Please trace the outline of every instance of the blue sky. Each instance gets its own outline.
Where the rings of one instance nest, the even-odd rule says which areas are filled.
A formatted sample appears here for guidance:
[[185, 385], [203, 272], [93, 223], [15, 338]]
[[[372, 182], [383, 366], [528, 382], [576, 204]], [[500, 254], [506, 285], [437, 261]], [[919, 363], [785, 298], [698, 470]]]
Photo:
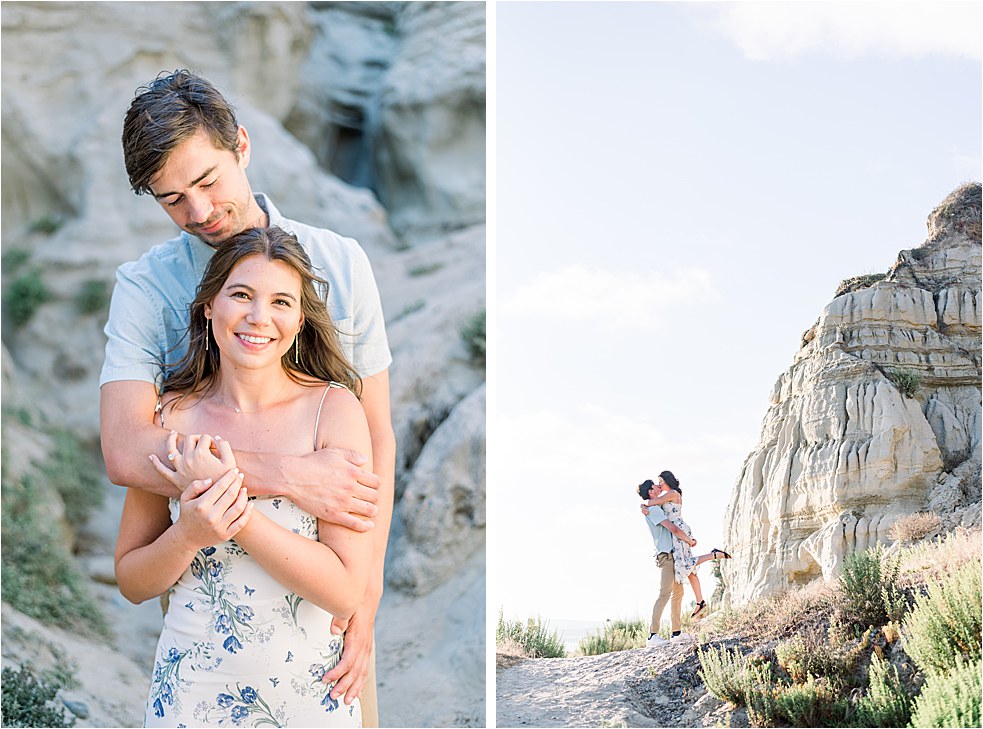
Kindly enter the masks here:
[[[981, 177], [981, 6], [977, 3], [498, 3], [494, 12], [494, 83], [490, 101], [494, 164], [494, 232], [489, 273], [489, 561], [491, 614], [587, 620], [648, 615], [656, 587], [650, 538], [638, 513], [634, 485], [666, 468], [674, 471], [684, 485], [684, 513], [702, 547], [721, 546], [722, 517], [744, 459], [756, 444], [772, 385], [791, 363], [803, 332], [813, 324], [843, 278], [887, 270], [901, 250], [923, 242], [926, 216], [955, 186]], [[700, 573], [707, 592], [714, 584], [708, 567]]]

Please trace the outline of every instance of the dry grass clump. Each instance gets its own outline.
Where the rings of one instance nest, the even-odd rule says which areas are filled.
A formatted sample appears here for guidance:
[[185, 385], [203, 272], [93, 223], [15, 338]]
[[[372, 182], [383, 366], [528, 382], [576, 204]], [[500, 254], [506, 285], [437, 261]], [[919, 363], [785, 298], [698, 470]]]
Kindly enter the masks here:
[[828, 617], [839, 600], [836, 585], [827, 580], [818, 579], [803, 586], [790, 588], [778, 593], [760, 598], [737, 609], [726, 607], [711, 615], [705, 622], [706, 632], [712, 635], [738, 635], [757, 642], [765, 642], [790, 636], [806, 628], [817, 627], [828, 623]]
[[937, 533], [942, 524], [941, 519], [935, 512], [919, 512], [899, 518], [891, 527], [889, 531], [890, 538], [903, 544], [917, 541]]
[[972, 561], [979, 561], [981, 554], [981, 529], [970, 529], [960, 527], [936, 540], [921, 542], [902, 549], [900, 553], [900, 571], [898, 579], [899, 585], [906, 587], [918, 586], [941, 581], [945, 576]]
[[496, 641], [496, 669], [508, 668], [522, 661], [533, 657], [522, 644], [510, 638], [506, 638]]

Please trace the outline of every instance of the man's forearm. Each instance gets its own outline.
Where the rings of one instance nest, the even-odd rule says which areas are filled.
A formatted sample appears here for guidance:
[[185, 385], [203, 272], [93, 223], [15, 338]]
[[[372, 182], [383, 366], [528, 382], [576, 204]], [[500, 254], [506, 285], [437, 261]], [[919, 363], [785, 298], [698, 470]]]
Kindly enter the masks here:
[[391, 428], [380, 428], [381, 433], [370, 433], [373, 437], [373, 470], [382, 483], [379, 488], [378, 513], [374, 519], [375, 525], [373, 530], [374, 556], [365, 600], [376, 610], [384, 589], [384, 566], [394, 504], [395, 438]]
[[250, 494], [257, 496], [292, 496], [295, 485], [290, 478], [289, 460], [296, 457], [272, 453], [264, 453], [249, 451], [241, 451], [233, 449], [237, 467], [245, 474], [244, 484], [246, 483]]

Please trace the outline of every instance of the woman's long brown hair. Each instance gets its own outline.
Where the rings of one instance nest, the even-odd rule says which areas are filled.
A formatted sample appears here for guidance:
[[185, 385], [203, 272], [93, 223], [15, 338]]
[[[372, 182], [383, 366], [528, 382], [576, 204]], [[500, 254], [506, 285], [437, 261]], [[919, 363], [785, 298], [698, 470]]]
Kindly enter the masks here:
[[182, 392], [179, 402], [189, 395], [208, 393], [215, 383], [214, 375], [219, 371], [220, 352], [206, 322], [205, 305], [213, 301], [221, 291], [235, 265], [250, 255], [261, 255], [270, 261], [281, 261], [297, 271], [301, 280], [301, 307], [305, 322], [297, 336], [300, 344], [299, 362], [294, 363], [295, 347], [290, 347], [280, 360], [284, 371], [294, 382], [312, 386], [311, 378], [320, 382], [332, 381], [346, 386], [358, 395], [360, 382], [357, 373], [342, 351], [337, 331], [332, 322], [324, 301], [318, 294], [315, 284], [329, 286], [328, 282], [314, 274], [310, 259], [295, 237], [276, 226], [247, 230], [222, 243], [208, 265], [190, 307], [189, 346], [187, 354], [175, 365], [175, 369], [165, 381], [161, 392]]

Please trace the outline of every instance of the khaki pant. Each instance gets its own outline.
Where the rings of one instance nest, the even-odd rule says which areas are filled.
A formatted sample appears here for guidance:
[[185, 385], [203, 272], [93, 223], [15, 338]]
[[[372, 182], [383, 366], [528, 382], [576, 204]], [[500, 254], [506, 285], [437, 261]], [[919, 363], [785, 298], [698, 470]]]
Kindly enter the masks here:
[[662, 552], [657, 557], [657, 565], [660, 571], [660, 591], [653, 608], [650, 630], [651, 633], [658, 633], [666, 604], [670, 601], [670, 610], [671, 632], [677, 632], [681, 630], [681, 608], [684, 589], [682, 584], [675, 581], [674, 568], [674, 559], [671, 553]]
[[367, 678], [359, 698], [362, 712], [362, 726], [367, 728], [372, 727], [379, 727], [378, 703], [376, 673], [376, 664], [375, 643], [373, 639], [372, 649], [370, 656], [370, 664]]

